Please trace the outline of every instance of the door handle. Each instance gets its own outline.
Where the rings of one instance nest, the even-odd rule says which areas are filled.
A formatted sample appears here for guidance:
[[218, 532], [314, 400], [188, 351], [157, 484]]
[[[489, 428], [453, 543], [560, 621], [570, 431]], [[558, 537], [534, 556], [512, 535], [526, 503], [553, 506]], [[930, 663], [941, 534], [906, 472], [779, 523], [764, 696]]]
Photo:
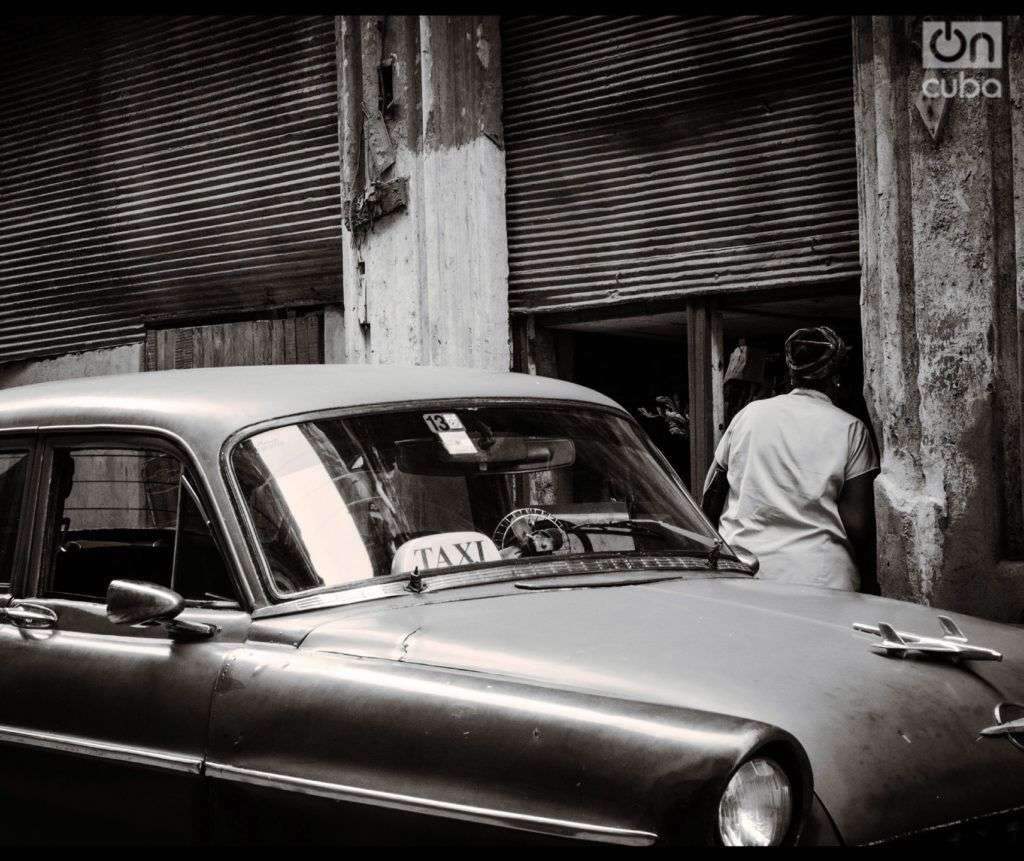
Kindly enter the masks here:
[[50, 608], [43, 605], [28, 603], [13, 605], [0, 609], [0, 617], [20, 628], [52, 628], [56, 625], [58, 618], [57, 613]]

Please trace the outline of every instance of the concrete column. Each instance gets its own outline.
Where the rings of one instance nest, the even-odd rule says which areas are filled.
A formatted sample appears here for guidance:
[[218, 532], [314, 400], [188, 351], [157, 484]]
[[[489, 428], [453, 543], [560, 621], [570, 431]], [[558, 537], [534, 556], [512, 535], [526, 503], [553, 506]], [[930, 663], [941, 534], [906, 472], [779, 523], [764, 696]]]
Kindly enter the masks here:
[[860, 196], [865, 393], [882, 449], [882, 471], [875, 487], [879, 534], [879, 578], [884, 594], [1001, 619], [1016, 619], [1024, 608], [1024, 539], [1022, 532], [1020, 337], [1024, 291], [1021, 231], [1024, 157], [1021, 102], [1022, 58], [1019, 19], [1005, 18], [1007, 59], [1002, 70], [966, 70], [966, 77], [981, 81], [994, 75], [1001, 82], [1001, 98], [955, 96], [948, 101], [946, 123], [937, 141], [932, 138], [915, 103], [925, 75], [921, 57], [921, 19], [908, 17], [855, 18], [855, 93]]
[[[373, 159], [366, 150], [366, 113], [381, 109], [395, 162], [378, 177], [383, 182], [407, 179], [408, 203], [379, 218], [366, 230], [345, 229], [344, 314], [327, 328], [326, 361], [459, 365], [508, 370], [510, 362], [507, 289], [508, 263], [505, 223], [505, 172], [501, 125], [501, 72], [498, 18], [486, 16], [342, 16], [337, 19], [343, 200], [356, 200], [374, 177]], [[381, 100], [379, 67], [391, 68], [394, 98], [390, 106]]]

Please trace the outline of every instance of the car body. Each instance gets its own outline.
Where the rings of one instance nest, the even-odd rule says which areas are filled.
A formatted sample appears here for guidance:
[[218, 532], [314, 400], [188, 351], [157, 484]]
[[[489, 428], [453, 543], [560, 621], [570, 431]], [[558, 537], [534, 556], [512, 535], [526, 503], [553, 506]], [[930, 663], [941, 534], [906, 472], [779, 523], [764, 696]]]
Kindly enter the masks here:
[[[738, 556], [719, 543], [676, 477], [618, 405], [590, 389], [540, 377], [469, 370], [364, 366], [287, 366], [170, 371], [39, 384], [0, 392], [0, 499], [9, 585], [0, 586], [0, 809], [5, 842], [310, 840], [336, 843], [585, 841], [627, 844], [721, 843], [722, 796], [746, 762], [765, 758], [786, 776], [791, 814], [776, 839], [789, 843], [862, 844], [929, 838], [1018, 835], [1024, 801], [1024, 751], [1017, 731], [979, 731], [1024, 716], [1024, 633], [1018, 628], [946, 613], [972, 643], [998, 651], [1003, 660], [972, 661], [875, 646], [879, 638], [852, 626], [884, 624], [886, 632], [945, 638], [933, 609], [871, 596], [758, 580]], [[571, 468], [579, 498], [592, 450], [605, 453], [687, 524], [676, 545], [648, 520], [614, 519], [640, 497], [616, 485], [599, 504], [529, 521], [506, 545], [476, 532], [411, 530], [382, 563], [371, 551], [338, 567], [364, 565], [372, 577], [331, 584], [292, 575], [294, 566], [335, 565], [338, 542], [376, 534], [406, 510], [388, 510], [382, 489], [414, 475], [422, 484], [393, 499], [422, 501], [422, 516], [446, 521], [460, 505], [457, 488], [494, 481], [530, 502], [559, 496], [554, 477]], [[480, 554], [464, 564], [430, 567], [439, 552], [475, 542]], [[388, 430], [393, 458], [377, 466], [373, 434]], [[514, 423], [523, 416], [530, 433], [495, 431], [481, 421]], [[324, 486], [359, 500], [335, 513]], [[149, 571], [170, 571], [170, 584], [139, 585]], [[292, 466], [258, 482], [251, 473], [286, 461]], [[348, 438], [362, 446], [358, 458], [340, 454]], [[117, 497], [119, 526], [103, 519]]]

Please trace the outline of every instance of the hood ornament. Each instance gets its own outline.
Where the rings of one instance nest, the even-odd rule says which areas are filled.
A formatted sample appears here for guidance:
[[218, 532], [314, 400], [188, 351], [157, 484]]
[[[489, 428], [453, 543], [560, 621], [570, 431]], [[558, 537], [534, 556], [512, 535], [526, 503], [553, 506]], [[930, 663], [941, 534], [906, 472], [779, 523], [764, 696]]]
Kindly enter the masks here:
[[852, 624], [855, 630], [881, 637], [881, 642], [871, 645], [879, 654], [902, 658], [909, 652], [924, 653], [948, 657], [956, 661], [973, 660], [987, 660], [1002, 661], [1003, 654], [995, 650], [969, 644], [967, 638], [955, 623], [949, 617], [939, 615], [939, 620], [945, 634], [941, 638], [924, 636], [908, 632], [896, 631], [891, 625], [881, 622], [876, 626], [859, 623]]
[[979, 736], [992, 738], [1006, 736], [1013, 745], [1024, 750], [1024, 706], [1016, 703], [1003, 702], [995, 707], [995, 718], [998, 724], [979, 730]]

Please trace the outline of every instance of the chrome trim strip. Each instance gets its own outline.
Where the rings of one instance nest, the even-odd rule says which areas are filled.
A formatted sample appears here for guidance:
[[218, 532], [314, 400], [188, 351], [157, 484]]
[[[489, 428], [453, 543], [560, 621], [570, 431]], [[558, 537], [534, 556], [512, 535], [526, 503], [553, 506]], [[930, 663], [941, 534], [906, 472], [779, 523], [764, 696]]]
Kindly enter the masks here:
[[[716, 568], [712, 568], [707, 559], [666, 554], [629, 558], [615, 557], [533, 561], [521, 565], [492, 563], [490, 567], [445, 574], [437, 573], [424, 578], [420, 595], [426, 595], [448, 589], [574, 575], [622, 574], [636, 572], [700, 572], [710, 578], [725, 578], [739, 576], [750, 580], [750, 572], [739, 564], [727, 559], [721, 560]], [[341, 606], [389, 597], [408, 596], [408, 576], [391, 574], [386, 581], [307, 595], [277, 604], [257, 608], [252, 614], [253, 620], [306, 611]]]
[[149, 748], [117, 744], [57, 733], [22, 729], [0, 724], [0, 743], [14, 744], [44, 748], [60, 752], [113, 760], [199, 775], [202, 770], [202, 758], [172, 753]]
[[657, 838], [657, 833], [581, 822], [571, 821], [479, 807], [302, 778], [238, 767], [220, 763], [207, 762], [205, 772], [207, 776], [253, 785], [308, 794], [340, 801], [368, 804], [423, 814], [428, 814], [501, 827], [578, 839], [634, 846], [650, 846]]
[[996, 819], [1009, 814], [1024, 812], [1024, 806], [1014, 806], [987, 813], [978, 814], [940, 824], [898, 833], [894, 835], [873, 840], [860, 844], [850, 844], [856, 846], [881, 846], [921, 835], [937, 832], [947, 829], [952, 829], [973, 823]]

